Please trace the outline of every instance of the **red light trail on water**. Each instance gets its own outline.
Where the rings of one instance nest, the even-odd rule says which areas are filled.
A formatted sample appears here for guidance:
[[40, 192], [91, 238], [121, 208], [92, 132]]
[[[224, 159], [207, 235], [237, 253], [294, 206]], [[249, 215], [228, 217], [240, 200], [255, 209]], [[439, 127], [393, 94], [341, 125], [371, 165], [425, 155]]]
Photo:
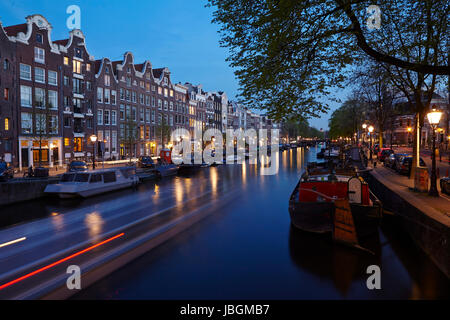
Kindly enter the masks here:
[[12, 285], [24, 280], [44, 271], [56, 266], [60, 264], [76, 257], [94, 249], [105, 244], [123, 236], [124, 236], [124, 233], [122, 233], [117, 235], [85, 249], [53, 263], [25, 275], [0, 286], [0, 290], [2, 290]]

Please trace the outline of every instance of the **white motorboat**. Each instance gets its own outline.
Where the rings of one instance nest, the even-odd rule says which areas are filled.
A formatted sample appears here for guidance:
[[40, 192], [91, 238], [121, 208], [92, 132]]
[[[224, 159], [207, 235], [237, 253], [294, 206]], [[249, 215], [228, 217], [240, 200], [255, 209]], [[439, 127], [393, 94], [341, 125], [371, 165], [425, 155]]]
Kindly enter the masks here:
[[81, 197], [85, 198], [108, 192], [135, 186], [139, 183], [139, 179], [136, 173], [136, 169], [133, 167], [125, 167], [120, 168], [114, 168], [91, 171], [73, 173], [69, 172], [62, 175], [60, 182], [56, 184], [49, 184], [44, 191], [47, 194], [53, 194], [57, 195], [61, 198], [66, 198]]

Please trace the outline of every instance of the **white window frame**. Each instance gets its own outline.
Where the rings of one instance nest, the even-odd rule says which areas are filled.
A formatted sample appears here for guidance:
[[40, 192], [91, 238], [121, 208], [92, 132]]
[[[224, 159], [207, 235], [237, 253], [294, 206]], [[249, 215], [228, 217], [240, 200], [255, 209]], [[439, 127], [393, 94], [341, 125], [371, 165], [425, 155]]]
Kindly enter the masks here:
[[[25, 80], [31, 81], [32, 79], [31, 70], [31, 66], [26, 64], [22, 64], [21, 62], [20, 67], [20, 79]], [[23, 67], [27, 68], [28, 70], [23, 71]], [[24, 74], [27, 74], [28, 76], [29, 77], [24, 77]]]
[[[41, 83], [45, 84], [46, 83], [45, 80], [46, 78], [45, 73], [45, 69], [39, 67], [35, 67], [35, 82]], [[38, 79], [38, 72], [37, 72], [39, 69], [39, 72], [42, 72], [42, 79]]]
[[40, 63], [45, 64], [45, 50], [41, 48], [37, 47], [35, 47], [34, 50], [34, 61]]
[[[58, 84], [58, 76], [57, 72], [52, 70], [48, 70], [48, 84], [55, 86], [59, 85]], [[51, 74], [55, 76], [54, 77], [50, 76]], [[54, 81], [51, 80], [55, 79], [54, 80]]]

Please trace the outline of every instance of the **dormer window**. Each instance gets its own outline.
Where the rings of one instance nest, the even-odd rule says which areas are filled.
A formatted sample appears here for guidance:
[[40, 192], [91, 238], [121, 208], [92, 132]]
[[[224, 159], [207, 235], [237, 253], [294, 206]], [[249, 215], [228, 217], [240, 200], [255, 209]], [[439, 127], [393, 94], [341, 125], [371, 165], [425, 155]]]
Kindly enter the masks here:
[[127, 69], [127, 73], [131, 73], [131, 68], [129, 66]]
[[41, 43], [42, 45], [43, 41], [43, 37], [42, 34], [38, 33], [36, 35], [36, 42]]
[[105, 69], [105, 73], [108, 74], [109, 74], [109, 67], [106, 67]]
[[75, 48], [75, 57], [82, 59], [82, 50], [79, 48]]

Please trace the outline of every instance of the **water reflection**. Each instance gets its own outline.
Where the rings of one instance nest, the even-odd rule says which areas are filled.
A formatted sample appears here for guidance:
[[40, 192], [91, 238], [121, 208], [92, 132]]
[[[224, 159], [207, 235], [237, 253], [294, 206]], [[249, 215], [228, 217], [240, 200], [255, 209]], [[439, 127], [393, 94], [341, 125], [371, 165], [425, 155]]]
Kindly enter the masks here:
[[328, 282], [334, 286], [344, 298], [348, 295], [351, 285], [362, 280], [367, 278], [366, 268], [370, 265], [376, 265], [381, 266], [381, 248], [378, 235], [374, 237], [364, 246], [376, 254], [373, 254], [356, 249], [333, 243], [330, 237], [304, 232], [291, 227], [289, 234], [289, 249], [290, 255], [293, 261], [302, 271], [319, 277], [324, 281]]
[[86, 215], [85, 220], [85, 225], [89, 231], [89, 235], [92, 239], [93, 238], [100, 235], [102, 232], [102, 226], [104, 222], [101, 215], [97, 212], [93, 212], [91, 213]]

